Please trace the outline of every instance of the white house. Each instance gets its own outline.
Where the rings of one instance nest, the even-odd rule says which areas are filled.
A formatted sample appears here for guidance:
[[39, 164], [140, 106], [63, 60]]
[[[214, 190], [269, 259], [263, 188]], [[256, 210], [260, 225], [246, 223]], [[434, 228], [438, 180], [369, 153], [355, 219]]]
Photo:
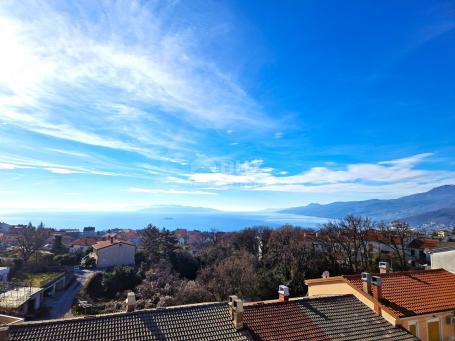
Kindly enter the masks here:
[[430, 252], [431, 266], [432, 269], [437, 269], [441, 268], [453, 273], [455, 273], [455, 246], [451, 245], [452, 246], [446, 246], [435, 249]]
[[96, 266], [100, 268], [105, 268], [114, 266], [135, 265], [135, 256], [136, 246], [132, 243], [127, 241], [119, 240], [115, 240], [112, 236], [109, 240], [97, 242], [97, 243], [93, 245], [93, 252], [92, 256], [96, 259]]

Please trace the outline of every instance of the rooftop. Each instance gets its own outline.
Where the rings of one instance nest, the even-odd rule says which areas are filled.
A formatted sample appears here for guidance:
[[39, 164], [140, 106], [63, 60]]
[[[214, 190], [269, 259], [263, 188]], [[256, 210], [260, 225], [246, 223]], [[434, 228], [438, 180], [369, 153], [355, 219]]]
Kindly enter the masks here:
[[[411, 316], [441, 311], [451, 310], [455, 309], [455, 275], [443, 269], [437, 269], [435, 270], [421, 270], [383, 274], [377, 274], [381, 277], [382, 283], [382, 299], [380, 302], [385, 306], [390, 309], [399, 317]], [[343, 276], [343, 278], [353, 284], [358, 290], [362, 290], [362, 281], [360, 275]], [[373, 292], [377, 289], [374, 285], [372, 288]]]
[[352, 295], [293, 299], [288, 302], [258, 302], [245, 304], [244, 317], [244, 328], [239, 331], [235, 329], [229, 313], [228, 303], [208, 303], [123, 313], [110, 314], [89, 317], [13, 324], [9, 328], [10, 341], [33, 341], [56, 340], [74, 341], [93, 340], [125, 341], [154, 340], [208, 340], [243, 341], [262, 340], [266, 341], [345, 340], [417, 340], [402, 329], [396, 328], [374, 313]]
[[432, 249], [438, 247], [440, 242], [439, 240], [431, 239], [415, 239], [411, 241], [408, 246], [411, 248], [420, 249]]
[[146, 340], [186, 340], [191, 341], [210, 340], [241, 341], [252, 340], [245, 331], [236, 331], [232, 324], [227, 303], [209, 303], [207, 304], [185, 306], [152, 310], [145, 310], [128, 313], [111, 314], [94, 317], [15, 324], [9, 327], [10, 341], [26, 341], [63, 340], [67, 341], [100, 340], [112, 341], [123, 340], [133, 341]]
[[114, 245], [119, 244], [126, 244], [131, 246], [135, 246], [136, 245], [132, 243], [127, 241], [121, 240], [112, 240], [114, 241], [108, 240], [104, 240], [106, 241], [100, 241], [92, 245], [94, 249], [100, 249]]
[[333, 296], [313, 298], [302, 298], [286, 302], [264, 303], [245, 305], [245, 314], [244, 319], [246, 328], [251, 332], [255, 339], [267, 341], [275, 340], [286, 341], [295, 341], [316, 340], [320, 341], [331, 340], [416, 340], [412, 335], [399, 328], [395, 328], [381, 317], [377, 315], [352, 295], [344, 295], [340, 296]]

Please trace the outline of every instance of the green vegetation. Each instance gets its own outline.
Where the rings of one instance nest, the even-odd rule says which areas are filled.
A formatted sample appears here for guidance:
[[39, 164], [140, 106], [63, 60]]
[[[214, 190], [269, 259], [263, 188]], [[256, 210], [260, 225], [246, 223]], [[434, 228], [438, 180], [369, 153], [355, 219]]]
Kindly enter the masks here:
[[15, 275], [15, 277], [11, 279], [14, 282], [21, 282], [26, 283], [29, 285], [33, 287], [40, 287], [56, 278], [62, 274], [61, 272], [47, 272], [43, 273], [23, 273]]
[[[108, 272], [94, 274], [79, 295], [78, 300], [86, 302], [85, 307], [75, 307], [74, 311], [81, 313], [105, 313], [123, 309], [127, 291], [132, 290], [136, 293], [138, 309], [187, 304], [220, 300], [226, 300], [229, 295], [235, 294], [247, 300], [263, 300], [276, 298], [278, 285], [284, 284], [289, 287], [293, 296], [304, 296], [307, 291], [305, 279], [319, 278], [326, 269], [332, 275], [359, 273], [363, 271], [377, 271], [378, 261], [389, 261], [394, 269], [408, 269], [408, 260], [403, 248], [411, 239], [416, 237], [407, 224], [397, 221], [389, 225], [379, 224], [362, 217], [350, 216], [324, 225], [318, 232], [287, 225], [274, 229], [267, 227], [255, 227], [236, 232], [224, 233], [202, 233], [200, 242], [192, 246], [191, 251], [186, 247], [178, 245], [174, 234], [167, 230], [160, 230], [151, 224], [143, 231], [142, 248], [136, 255], [136, 267], [118, 267]], [[390, 251], [385, 255], [374, 249], [372, 243], [378, 245], [385, 244]]]

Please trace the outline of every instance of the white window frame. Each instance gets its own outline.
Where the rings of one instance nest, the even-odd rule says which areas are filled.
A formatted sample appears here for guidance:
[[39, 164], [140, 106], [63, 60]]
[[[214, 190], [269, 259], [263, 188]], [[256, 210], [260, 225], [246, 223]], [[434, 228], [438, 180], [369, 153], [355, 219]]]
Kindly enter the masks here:
[[415, 335], [418, 339], [419, 337], [419, 321], [417, 320], [413, 320], [408, 322], [408, 331], [410, 331], [410, 327], [411, 325], [415, 325], [416, 329], [416, 335]]
[[427, 320], [426, 320], [427, 338], [428, 341], [429, 339], [429, 333], [428, 324], [432, 322], [438, 322], [439, 328], [439, 341], [441, 341], [443, 339], [442, 328], [441, 318], [439, 317], [435, 318], [434, 318]]

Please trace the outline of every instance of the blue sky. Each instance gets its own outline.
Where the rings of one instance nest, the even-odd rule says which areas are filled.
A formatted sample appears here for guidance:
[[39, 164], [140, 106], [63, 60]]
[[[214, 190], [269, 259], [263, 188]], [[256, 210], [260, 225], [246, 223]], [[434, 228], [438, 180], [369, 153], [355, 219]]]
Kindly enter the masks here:
[[1, 1], [0, 9], [0, 212], [39, 210], [132, 210], [151, 206], [172, 204], [210, 207], [226, 210], [254, 210], [295, 206], [309, 203], [396, 197], [455, 182], [455, 6], [453, 1], [415, 1], [385, 2], [359, 1], [140, 1]]

